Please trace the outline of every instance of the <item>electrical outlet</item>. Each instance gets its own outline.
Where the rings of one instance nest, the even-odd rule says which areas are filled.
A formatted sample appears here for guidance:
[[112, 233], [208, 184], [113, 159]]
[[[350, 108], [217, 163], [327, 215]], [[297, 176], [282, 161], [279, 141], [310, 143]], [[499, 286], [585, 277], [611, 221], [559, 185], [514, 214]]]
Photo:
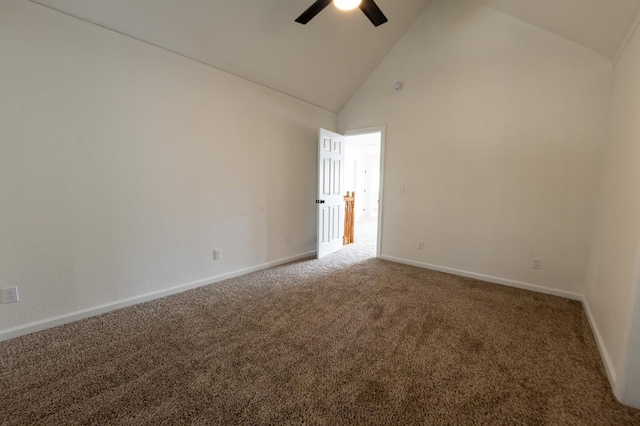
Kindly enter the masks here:
[[13, 286], [15, 287], [5, 288], [2, 290], [3, 302], [5, 304], [14, 303], [19, 301], [18, 291], [17, 287]]
[[213, 259], [216, 260], [221, 260], [222, 258], [222, 253], [221, 249], [217, 249], [213, 251]]
[[532, 269], [541, 269], [542, 260], [539, 258], [533, 258], [532, 261]]
[[422, 250], [424, 249], [424, 242], [421, 241], [416, 243], [418, 244], [416, 245], [417, 249]]

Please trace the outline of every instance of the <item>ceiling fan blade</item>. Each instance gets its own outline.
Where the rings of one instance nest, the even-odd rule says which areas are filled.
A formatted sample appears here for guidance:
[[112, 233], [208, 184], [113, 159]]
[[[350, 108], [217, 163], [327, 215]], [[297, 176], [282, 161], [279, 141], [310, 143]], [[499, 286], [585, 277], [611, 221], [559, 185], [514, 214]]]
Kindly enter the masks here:
[[388, 21], [388, 20], [381, 10], [376, 4], [374, 0], [362, 0], [362, 1], [359, 7], [367, 17], [371, 21], [373, 25], [377, 27], [383, 24]]
[[298, 17], [295, 21], [301, 24], [306, 24], [325, 8], [333, 1], [331, 0], [318, 0], [309, 7], [309, 8]]

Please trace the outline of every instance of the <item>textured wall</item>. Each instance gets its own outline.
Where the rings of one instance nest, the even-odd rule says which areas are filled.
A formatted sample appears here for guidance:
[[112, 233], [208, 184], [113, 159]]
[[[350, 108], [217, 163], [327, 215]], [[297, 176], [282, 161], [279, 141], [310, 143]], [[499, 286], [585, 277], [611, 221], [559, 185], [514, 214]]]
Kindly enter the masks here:
[[[315, 204], [317, 127], [336, 128], [336, 115], [194, 62], [28, 2], [11, 0], [0, 3], [0, 205], [0, 287], [19, 285], [20, 303], [0, 306], [0, 330], [127, 299], [315, 250]], [[223, 249], [223, 261], [212, 262], [212, 249]]]

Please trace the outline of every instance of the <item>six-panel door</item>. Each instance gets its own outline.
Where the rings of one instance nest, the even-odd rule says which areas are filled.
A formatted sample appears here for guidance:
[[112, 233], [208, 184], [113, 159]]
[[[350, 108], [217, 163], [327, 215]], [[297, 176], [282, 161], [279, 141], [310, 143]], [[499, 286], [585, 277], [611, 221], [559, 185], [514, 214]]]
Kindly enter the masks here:
[[320, 258], [332, 253], [341, 249], [343, 244], [344, 222], [344, 201], [342, 191], [342, 182], [344, 173], [345, 141], [343, 136], [320, 128], [319, 137], [319, 161], [318, 168], [319, 172], [318, 185], [318, 236], [317, 257]]

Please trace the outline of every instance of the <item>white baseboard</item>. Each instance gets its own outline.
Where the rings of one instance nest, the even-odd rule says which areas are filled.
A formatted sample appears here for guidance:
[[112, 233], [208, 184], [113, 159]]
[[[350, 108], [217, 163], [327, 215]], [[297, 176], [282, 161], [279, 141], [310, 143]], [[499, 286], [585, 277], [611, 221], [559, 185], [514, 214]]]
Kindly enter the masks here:
[[409, 260], [387, 256], [381, 256], [380, 258], [394, 262], [434, 270], [451, 274], [480, 280], [493, 283], [532, 291], [561, 297], [579, 301], [583, 300], [582, 295], [575, 293], [565, 291], [512, 280], [461, 270]]
[[451, 268], [434, 265], [388, 256], [381, 256], [381, 258], [390, 261], [452, 274], [481, 280], [493, 283], [557, 296], [579, 301], [582, 303], [585, 312], [596, 341], [598, 349], [606, 371], [607, 376], [613, 392], [617, 399], [621, 401], [622, 394], [619, 388], [615, 369], [601, 334], [587, 302], [583, 295], [521, 282]]
[[601, 358], [605, 367], [605, 370], [615, 397], [620, 401], [622, 401], [622, 394], [619, 388], [618, 384], [616, 371], [610, 357], [605, 344], [589, 305], [584, 297], [582, 299], [582, 303], [591, 328], [594, 335]]
[[[148, 301], [168, 296], [261, 270], [291, 262], [315, 255], [315, 250], [306, 253], [234, 271], [205, 279], [142, 295], [69, 313], [5, 330], [0, 332], [0, 341], [6, 340], [98, 315], [111, 311], [131, 306]], [[614, 394], [621, 401], [621, 393], [618, 387], [616, 372], [597, 325], [586, 299], [582, 295], [522, 282], [445, 267], [388, 256], [380, 256], [381, 259], [403, 264], [424, 268], [480, 280], [493, 283], [576, 300], [582, 303], [597, 344], [604, 366]]]
[[315, 251], [309, 252], [278, 260], [234, 271], [216, 276], [145, 294], [81, 310], [34, 322], [6, 330], [0, 331], [0, 341], [5, 341], [10, 339], [83, 319], [102, 314], [111, 311], [135, 305], [141, 303], [179, 293], [196, 288], [212, 284], [239, 276], [291, 262], [315, 255]]

